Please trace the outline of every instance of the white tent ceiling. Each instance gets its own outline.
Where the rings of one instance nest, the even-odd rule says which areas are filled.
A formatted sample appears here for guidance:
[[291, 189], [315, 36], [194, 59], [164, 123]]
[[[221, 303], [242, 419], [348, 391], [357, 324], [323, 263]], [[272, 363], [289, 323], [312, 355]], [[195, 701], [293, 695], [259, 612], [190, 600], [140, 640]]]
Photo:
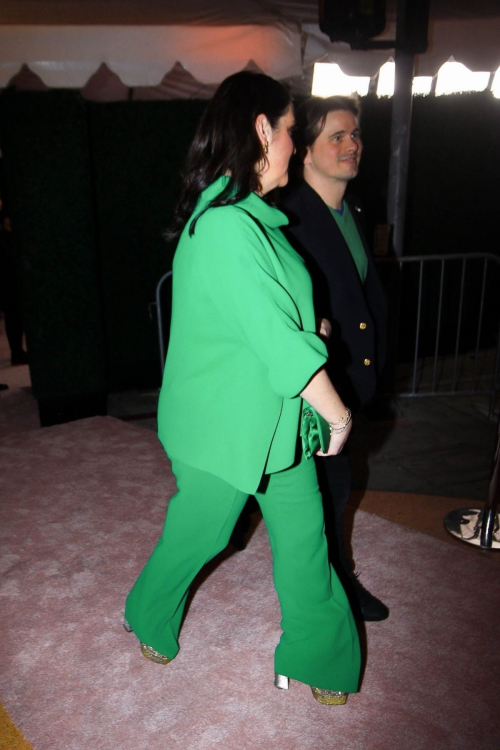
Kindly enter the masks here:
[[243, 68], [252, 59], [264, 71], [278, 79], [302, 74], [300, 36], [299, 32], [267, 25], [196, 26], [35, 26], [0, 26], [0, 85], [6, 85], [25, 63], [49, 86], [83, 87], [103, 62], [128, 86], [151, 86], [159, 84], [167, 72], [179, 61], [201, 83], [217, 83], [230, 74]]
[[[104, 63], [126, 87], [156, 87], [178, 62], [200, 84], [212, 85], [253, 61], [258, 68], [278, 79], [299, 77], [319, 59], [337, 62], [346, 74], [373, 76], [391, 54], [390, 50], [352, 52], [346, 44], [333, 44], [318, 28], [318, 0], [123, 0], [3, 0], [0, 4], [0, 86], [6, 86], [25, 64], [48, 86], [82, 88]], [[500, 65], [500, 5], [497, 0], [432, 0], [428, 51], [416, 58], [417, 74], [432, 76], [451, 55], [472, 70], [496, 70]], [[394, 38], [392, 4], [388, 1], [388, 25], [381, 38]]]

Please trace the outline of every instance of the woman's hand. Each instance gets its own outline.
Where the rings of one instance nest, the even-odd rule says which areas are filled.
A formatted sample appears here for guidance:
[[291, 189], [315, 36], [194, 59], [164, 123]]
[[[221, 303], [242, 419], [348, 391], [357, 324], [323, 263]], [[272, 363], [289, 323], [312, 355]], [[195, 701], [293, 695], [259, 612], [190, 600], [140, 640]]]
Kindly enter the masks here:
[[[331, 382], [324, 368], [321, 368], [311, 379], [300, 394], [328, 423], [333, 423], [336, 429], [342, 426], [346, 417], [346, 407]], [[317, 456], [331, 456], [340, 453], [349, 435], [352, 425], [351, 418], [343, 431], [331, 433], [328, 451], [324, 453], [318, 450]]]
[[348, 437], [352, 427], [352, 419], [344, 430], [340, 433], [333, 433], [331, 436], [328, 451], [324, 453], [324, 452], [320, 450], [315, 454], [321, 457], [326, 457], [334, 455], [338, 455], [341, 451]]
[[318, 330], [318, 335], [327, 343], [331, 335], [332, 328], [331, 324], [329, 320], [324, 318], [317, 318]]

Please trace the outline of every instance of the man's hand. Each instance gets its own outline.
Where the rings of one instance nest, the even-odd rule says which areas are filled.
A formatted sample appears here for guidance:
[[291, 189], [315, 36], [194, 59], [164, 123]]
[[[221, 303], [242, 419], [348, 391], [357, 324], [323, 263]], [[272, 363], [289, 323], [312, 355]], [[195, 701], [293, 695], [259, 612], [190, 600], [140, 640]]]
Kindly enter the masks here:
[[329, 320], [321, 317], [318, 321], [318, 335], [327, 343], [331, 334], [332, 328], [331, 324]]

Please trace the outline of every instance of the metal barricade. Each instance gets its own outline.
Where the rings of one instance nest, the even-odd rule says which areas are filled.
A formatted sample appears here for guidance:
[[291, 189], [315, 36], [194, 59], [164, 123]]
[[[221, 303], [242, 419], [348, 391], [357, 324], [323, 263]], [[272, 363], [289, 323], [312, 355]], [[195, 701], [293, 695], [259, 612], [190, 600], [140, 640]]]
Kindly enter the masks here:
[[[467, 395], [480, 394], [489, 396], [489, 412], [491, 417], [499, 390], [500, 360], [500, 257], [489, 253], [412, 256], [397, 258], [376, 258], [384, 282], [383, 266], [399, 270], [395, 285], [392, 274], [385, 282], [392, 305], [392, 366], [394, 373], [390, 390], [393, 394], [406, 397]], [[155, 297], [161, 372], [164, 366], [171, 300], [164, 301], [166, 282], [171, 279], [172, 270], [162, 276], [157, 284]], [[406, 279], [403, 270], [411, 267], [414, 272]], [[405, 341], [405, 350], [401, 359], [401, 341]], [[469, 334], [464, 338], [464, 320]], [[428, 341], [431, 328], [433, 341]], [[450, 273], [451, 266], [455, 266], [454, 273]]]
[[[166, 282], [172, 277], [172, 271], [168, 271], [159, 280], [156, 288], [155, 299], [158, 333], [158, 337], [161, 373], [163, 374], [166, 352], [165, 342], [169, 332], [166, 330], [165, 319], [166, 310], [163, 304], [162, 299]], [[168, 314], [170, 315], [170, 308], [169, 306]]]
[[[489, 253], [412, 256], [397, 258], [376, 258], [384, 282], [384, 267], [398, 270], [396, 289], [391, 274], [385, 280], [392, 310], [392, 323], [391, 329], [393, 369], [392, 393], [402, 396], [443, 396], [485, 394], [489, 396], [489, 414], [493, 413], [497, 393], [500, 362], [500, 257]], [[402, 343], [405, 352], [401, 358]]]

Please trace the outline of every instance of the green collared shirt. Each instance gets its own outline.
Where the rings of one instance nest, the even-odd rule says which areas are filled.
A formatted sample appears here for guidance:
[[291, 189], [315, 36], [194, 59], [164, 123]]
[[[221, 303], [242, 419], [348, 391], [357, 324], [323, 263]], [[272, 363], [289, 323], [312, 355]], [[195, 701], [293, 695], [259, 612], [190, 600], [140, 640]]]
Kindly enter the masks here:
[[330, 211], [336, 222], [345, 240], [357, 269], [361, 280], [364, 283], [367, 274], [368, 264], [366, 253], [355, 222], [347, 202], [343, 200], [343, 209], [342, 213], [329, 206]]

